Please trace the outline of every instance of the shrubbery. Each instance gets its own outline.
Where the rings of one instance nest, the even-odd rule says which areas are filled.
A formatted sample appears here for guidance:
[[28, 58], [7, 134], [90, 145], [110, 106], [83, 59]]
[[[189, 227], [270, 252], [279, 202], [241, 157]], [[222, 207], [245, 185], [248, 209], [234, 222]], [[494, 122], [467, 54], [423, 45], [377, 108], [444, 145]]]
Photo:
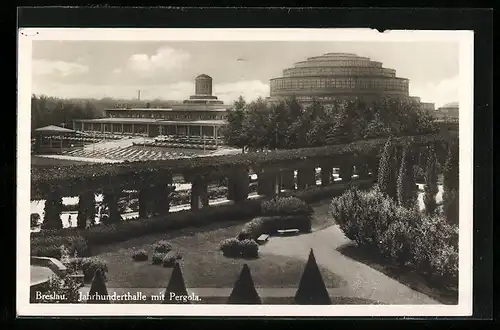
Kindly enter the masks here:
[[142, 249], [138, 250], [135, 250], [132, 255], [132, 259], [135, 261], [144, 261], [148, 260], [148, 254], [146, 250]]
[[263, 202], [261, 206], [262, 215], [268, 216], [279, 215], [312, 215], [313, 211], [312, 207], [299, 198], [293, 197], [281, 198], [277, 197], [279, 198], [274, 198], [268, 201]]
[[312, 207], [302, 200], [295, 197], [276, 197], [276, 198], [263, 202], [261, 206], [261, 213], [263, 216], [255, 218], [245, 225], [238, 236], [239, 240], [246, 239], [252, 239], [256, 240], [261, 234], [274, 234], [281, 229], [298, 229], [302, 232], [309, 232], [311, 229], [311, 216], [313, 212]]
[[45, 233], [46, 235], [31, 238], [31, 256], [49, 257], [57, 259], [61, 259], [62, 255], [62, 247], [68, 250], [68, 254], [71, 256], [86, 257], [90, 256], [90, 249], [87, 240], [82, 236], [51, 236], [50, 231]]
[[99, 270], [101, 271], [104, 278], [106, 278], [106, 273], [108, 272], [108, 268], [106, 262], [102, 259], [98, 257], [91, 257], [87, 258], [83, 258], [81, 262], [81, 268], [83, 272], [85, 282], [91, 281], [96, 271]]
[[395, 201], [376, 189], [368, 192], [362, 192], [355, 188], [352, 188], [339, 197], [333, 199], [331, 207], [333, 216], [346, 237], [354, 241], [359, 245], [378, 252], [381, 256], [401, 266], [410, 266], [429, 276], [457, 278], [458, 274], [458, 226], [450, 225], [443, 216], [427, 216], [415, 209], [407, 209], [397, 205]]
[[153, 250], [154, 252], [163, 253], [167, 253], [171, 251], [172, 250], [172, 246], [171, 245], [168, 241], [164, 240], [161, 240], [159, 241], [153, 245]]
[[275, 216], [259, 217], [255, 218], [243, 226], [242, 230], [238, 236], [241, 239], [252, 239], [256, 240], [260, 235], [265, 234], [271, 235], [276, 234], [279, 229], [299, 229], [300, 232], [309, 232], [311, 229], [311, 217], [303, 215], [286, 215], [284, 216]]
[[152, 256], [152, 264], [155, 265], [159, 265], [163, 263], [163, 260], [165, 256], [165, 253], [154, 252]]
[[254, 258], [258, 258], [258, 250], [259, 248], [257, 243], [252, 239], [246, 239], [240, 240], [236, 238], [230, 238], [222, 241], [220, 245], [220, 249], [225, 257], [231, 257]]
[[165, 254], [162, 261], [162, 265], [165, 267], [172, 267], [175, 265], [176, 261], [181, 259], [182, 258], [181, 254], [175, 251], [169, 251], [169, 252]]

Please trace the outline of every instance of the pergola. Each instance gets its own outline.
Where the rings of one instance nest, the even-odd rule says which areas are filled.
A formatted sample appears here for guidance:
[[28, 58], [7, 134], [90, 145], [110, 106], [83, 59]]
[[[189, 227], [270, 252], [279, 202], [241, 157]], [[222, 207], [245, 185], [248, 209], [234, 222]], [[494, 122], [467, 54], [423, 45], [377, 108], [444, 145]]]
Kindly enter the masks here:
[[72, 136], [76, 134], [76, 131], [71, 129], [61, 127], [53, 125], [47, 126], [35, 129], [35, 150], [39, 151], [43, 149], [55, 150], [53, 149], [58, 148], [62, 151], [63, 149], [63, 137], [68, 136]]

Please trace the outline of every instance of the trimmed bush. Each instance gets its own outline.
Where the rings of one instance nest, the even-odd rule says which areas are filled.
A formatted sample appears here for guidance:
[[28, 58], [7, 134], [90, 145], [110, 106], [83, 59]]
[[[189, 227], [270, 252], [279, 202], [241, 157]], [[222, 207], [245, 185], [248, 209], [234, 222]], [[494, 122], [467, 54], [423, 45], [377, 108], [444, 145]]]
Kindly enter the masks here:
[[132, 257], [133, 260], [136, 261], [144, 261], [148, 260], [148, 254], [146, 250], [142, 249], [141, 250], [137, 250], [133, 252]]
[[181, 303], [188, 304], [191, 302], [187, 299], [183, 300], [185, 299], [179, 301], [170, 299], [170, 294], [172, 293], [176, 296], [188, 297], [188, 295], [181, 269], [179, 263], [175, 263], [173, 271], [170, 279], [164, 294], [163, 304], [170, 304]]
[[162, 261], [162, 265], [165, 267], [173, 267], [177, 261], [181, 259], [182, 257], [179, 252], [169, 251], [170, 252], [166, 253]]
[[239, 276], [228, 299], [228, 304], [261, 304], [261, 300], [255, 288], [253, 280], [251, 276], [250, 270], [247, 264], [244, 264]]
[[261, 208], [262, 215], [270, 216], [277, 215], [310, 215], [314, 213], [312, 207], [302, 200], [296, 197], [277, 197], [262, 203]]
[[295, 304], [310, 305], [327, 305], [331, 304], [331, 300], [315, 258], [313, 251], [311, 248], [306, 266], [300, 280], [298, 289], [295, 296]]
[[240, 240], [236, 238], [230, 238], [222, 241], [220, 245], [220, 249], [224, 256], [238, 258], [238, 257], [245, 258], [258, 258], [258, 251], [259, 247], [257, 243], [252, 239], [248, 239]]
[[271, 216], [255, 218], [246, 224], [244, 226], [238, 236], [241, 239], [252, 239], [256, 240], [260, 235], [265, 234], [271, 235], [276, 234], [279, 229], [299, 229], [300, 232], [310, 232], [312, 218], [308, 215], [291, 215], [289, 216]]
[[108, 294], [108, 291], [106, 287], [105, 280], [104, 272], [100, 269], [96, 269], [95, 273], [93, 277], [89, 293], [89, 298], [86, 303], [90, 303], [101, 304], [110, 303], [110, 300], [105, 298]]
[[172, 246], [171, 245], [168, 241], [164, 240], [160, 240], [153, 245], [153, 250], [154, 252], [163, 253], [167, 253], [171, 251], [172, 250]]
[[84, 278], [84, 282], [86, 282], [90, 281], [93, 277], [97, 270], [101, 270], [100, 271], [104, 279], [106, 279], [106, 275], [108, 271], [108, 268], [106, 262], [102, 259], [98, 257], [90, 257], [88, 258], [83, 258], [81, 263], [81, 267], [83, 272]]
[[165, 253], [162, 253], [154, 252], [152, 256], [152, 264], [155, 265], [161, 265], [163, 262], [164, 256], [165, 258]]

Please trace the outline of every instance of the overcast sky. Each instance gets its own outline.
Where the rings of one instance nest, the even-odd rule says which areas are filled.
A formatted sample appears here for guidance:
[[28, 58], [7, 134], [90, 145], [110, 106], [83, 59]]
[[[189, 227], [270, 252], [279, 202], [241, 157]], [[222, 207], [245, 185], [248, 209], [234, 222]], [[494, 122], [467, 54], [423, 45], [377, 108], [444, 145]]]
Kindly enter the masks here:
[[397, 76], [410, 79], [410, 95], [421, 97], [423, 101], [435, 103], [437, 107], [458, 100], [458, 84], [459, 64], [458, 43], [454, 42], [267, 42], [191, 42], [81, 41], [33, 41], [32, 93], [52, 96], [74, 98], [94, 97], [134, 98], [141, 89], [141, 99], [156, 99], [183, 100], [194, 93], [194, 78], [201, 73], [210, 75], [214, 81], [214, 94], [229, 103], [242, 94], [247, 100], [269, 96], [269, 78], [281, 76], [282, 70], [310, 56], [317, 56], [329, 52], [350, 52], [382, 62], [384, 67], [395, 69]]

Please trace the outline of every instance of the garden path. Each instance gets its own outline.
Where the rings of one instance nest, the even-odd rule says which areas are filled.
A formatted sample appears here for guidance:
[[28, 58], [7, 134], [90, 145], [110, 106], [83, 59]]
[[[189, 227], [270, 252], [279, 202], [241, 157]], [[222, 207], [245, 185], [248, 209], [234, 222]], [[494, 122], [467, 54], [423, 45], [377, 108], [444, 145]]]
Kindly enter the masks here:
[[395, 304], [399, 305], [410, 304], [441, 304], [422, 293], [417, 292], [380, 272], [360, 262], [351, 259], [343, 255], [335, 249], [350, 242], [343, 234], [337, 224], [311, 233], [290, 237], [273, 237], [264, 245], [260, 247], [259, 252], [293, 257], [307, 260], [311, 247], [318, 263], [341, 277], [348, 282], [347, 289], [352, 292], [351, 296], [378, 301], [387, 304]]

